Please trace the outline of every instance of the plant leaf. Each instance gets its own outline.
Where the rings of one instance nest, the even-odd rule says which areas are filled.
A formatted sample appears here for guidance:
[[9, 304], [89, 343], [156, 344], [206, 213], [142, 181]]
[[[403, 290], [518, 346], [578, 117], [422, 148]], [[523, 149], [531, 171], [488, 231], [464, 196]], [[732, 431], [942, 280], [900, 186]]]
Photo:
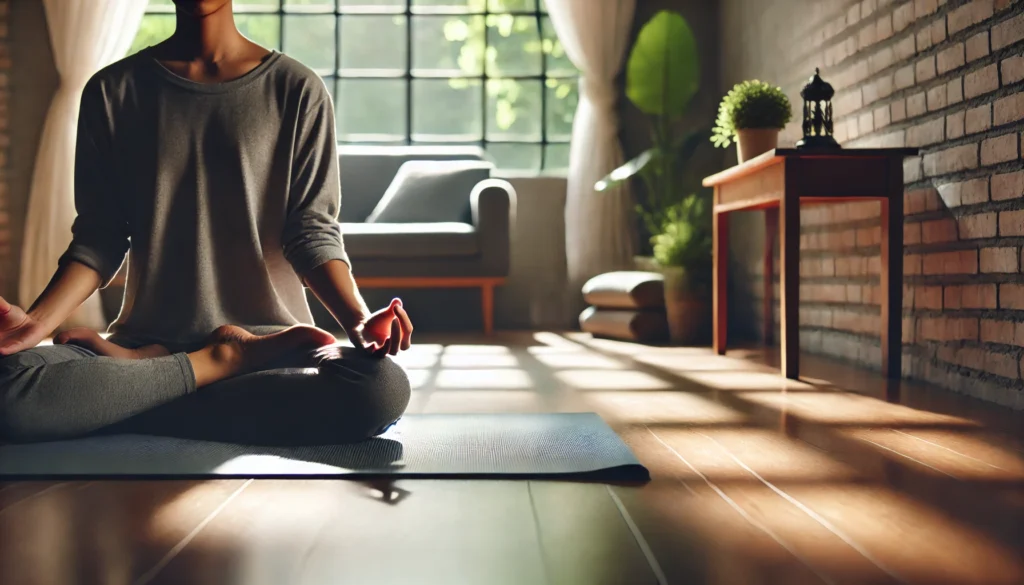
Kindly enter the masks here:
[[613, 171], [595, 184], [595, 190], [600, 191], [607, 191], [623, 183], [640, 172], [653, 161], [661, 157], [662, 153], [656, 146], [645, 151], [636, 157]]
[[627, 64], [626, 77], [626, 96], [645, 114], [675, 118], [681, 116], [698, 90], [700, 77], [699, 63], [695, 38], [686, 20], [676, 12], [664, 10], [657, 13], [641, 30], [633, 47]]

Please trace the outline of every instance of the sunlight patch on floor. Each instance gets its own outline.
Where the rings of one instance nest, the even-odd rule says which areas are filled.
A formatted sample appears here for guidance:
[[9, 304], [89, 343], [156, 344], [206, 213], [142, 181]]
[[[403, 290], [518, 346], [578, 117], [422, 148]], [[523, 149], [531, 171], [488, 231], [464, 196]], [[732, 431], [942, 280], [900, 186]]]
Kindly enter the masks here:
[[465, 353], [457, 353], [451, 354], [446, 352], [441, 358], [441, 366], [445, 368], [514, 368], [520, 366], [516, 356], [510, 353], [483, 353], [479, 354]]
[[445, 369], [438, 372], [434, 385], [438, 388], [452, 388], [485, 389], [489, 388], [506, 389], [533, 388], [534, 382], [524, 370], [518, 369]]
[[944, 425], [968, 428], [979, 428], [981, 424], [970, 419], [915, 409], [852, 393], [830, 391], [785, 393], [751, 392], [738, 394], [745, 400], [765, 406], [782, 409], [803, 419], [820, 424], [831, 424], [845, 426], [882, 427], [909, 427], [935, 425]]
[[763, 391], [776, 392], [784, 390], [814, 390], [813, 386], [803, 382], [785, 378], [776, 371], [763, 372], [753, 371], [678, 371], [676, 375], [706, 387], [718, 390], [757, 391]]
[[628, 364], [591, 352], [582, 351], [580, 352], [536, 353], [533, 357], [549, 368], [558, 369], [620, 369], [629, 368]]
[[443, 353], [447, 355], [453, 355], [457, 354], [473, 356], [490, 355], [501, 355], [510, 353], [510, 348], [502, 345], [468, 344], [453, 344], [445, 347]]
[[671, 383], [642, 372], [623, 370], [565, 370], [555, 372], [554, 375], [565, 384], [574, 389], [583, 391], [602, 390], [666, 390], [674, 387]]
[[673, 391], [629, 392], [599, 391], [587, 393], [584, 398], [594, 409], [619, 422], [632, 423], [694, 425], [702, 426], [734, 424], [742, 424], [747, 420], [745, 416], [733, 409], [696, 394]]
[[540, 395], [534, 392], [526, 390], [490, 390], [484, 391], [463, 390], [435, 391], [426, 395], [423, 402], [419, 406], [423, 413], [500, 413], [541, 412], [546, 410]]

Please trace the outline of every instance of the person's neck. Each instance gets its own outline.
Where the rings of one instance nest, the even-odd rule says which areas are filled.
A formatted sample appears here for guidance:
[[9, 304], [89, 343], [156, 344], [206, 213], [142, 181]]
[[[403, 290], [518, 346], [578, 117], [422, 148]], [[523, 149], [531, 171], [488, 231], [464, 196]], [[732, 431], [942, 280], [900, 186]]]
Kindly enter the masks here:
[[174, 54], [174, 59], [184, 61], [200, 61], [210, 64], [216, 64], [232, 58], [242, 52], [246, 45], [246, 40], [236, 27], [233, 16], [232, 5], [228, 2], [212, 13], [199, 17], [178, 11], [175, 31], [168, 40], [168, 47]]

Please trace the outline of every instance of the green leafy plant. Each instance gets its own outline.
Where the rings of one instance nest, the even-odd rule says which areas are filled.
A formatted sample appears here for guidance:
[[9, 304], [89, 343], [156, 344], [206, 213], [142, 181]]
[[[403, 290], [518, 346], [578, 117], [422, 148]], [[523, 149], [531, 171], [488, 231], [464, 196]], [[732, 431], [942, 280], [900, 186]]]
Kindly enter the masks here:
[[666, 208], [663, 222], [659, 231], [651, 239], [655, 260], [661, 265], [667, 267], [682, 267], [687, 273], [688, 279], [693, 286], [706, 285], [710, 279], [712, 252], [711, 204], [707, 196], [694, 193], [685, 197], [680, 201]]
[[715, 127], [713, 128], [711, 140], [718, 147], [728, 147], [734, 139], [738, 130], [747, 129], [770, 128], [782, 129], [792, 118], [790, 100], [780, 88], [758, 80], [748, 80], [735, 85], [721, 101]]
[[682, 170], [709, 131], [681, 128], [682, 119], [699, 88], [700, 72], [695, 38], [687, 22], [678, 12], [662, 10], [643, 26], [632, 48], [626, 67], [626, 97], [649, 118], [652, 146], [596, 183], [596, 191], [608, 191], [638, 176], [643, 180], [646, 195], [636, 208], [649, 234], [659, 233], [665, 223], [667, 210], [694, 190], [687, 186]]

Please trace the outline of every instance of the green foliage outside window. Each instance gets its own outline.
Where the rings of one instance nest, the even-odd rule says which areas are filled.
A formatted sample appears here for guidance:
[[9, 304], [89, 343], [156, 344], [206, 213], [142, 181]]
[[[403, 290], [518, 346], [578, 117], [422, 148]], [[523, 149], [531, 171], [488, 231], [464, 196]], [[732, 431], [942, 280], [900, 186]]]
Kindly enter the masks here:
[[[571, 125], [578, 101], [576, 68], [569, 62], [545, 12], [538, 19], [536, 0], [410, 0], [410, 15], [405, 0], [336, 0], [235, 0], [235, 20], [240, 31], [253, 41], [296, 58], [320, 74], [335, 98], [339, 141], [351, 143], [483, 143], [501, 168], [539, 171], [543, 155], [546, 169], [566, 168]], [[172, 34], [175, 24], [172, 0], [151, 0], [130, 52], [158, 43]], [[411, 128], [407, 126], [406, 109], [411, 113]]]

